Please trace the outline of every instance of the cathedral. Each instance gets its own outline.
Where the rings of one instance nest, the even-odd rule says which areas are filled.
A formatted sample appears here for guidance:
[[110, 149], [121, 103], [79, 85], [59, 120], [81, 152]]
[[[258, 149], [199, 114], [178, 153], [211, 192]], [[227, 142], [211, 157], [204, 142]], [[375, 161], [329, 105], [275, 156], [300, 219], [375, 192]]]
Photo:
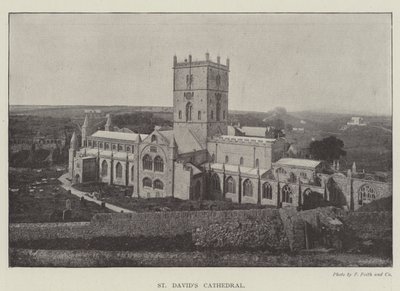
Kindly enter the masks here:
[[[341, 195], [329, 189], [330, 178], [327, 174], [331, 167], [320, 161], [287, 158], [283, 156], [287, 148], [287, 141], [283, 138], [269, 138], [228, 134], [228, 104], [230, 60], [222, 64], [219, 55], [215, 63], [206, 52], [204, 61], [193, 61], [191, 55], [181, 63], [173, 56], [173, 129], [155, 128], [151, 135], [134, 133], [127, 129], [117, 130], [113, 127], [111, 114], [107, 116], [104, 130], [98, 130], [90, 115], [86, 114], [81, 134], [82, 138], [79, 142], [75, 133], [71, 139], [69, 154], [69, 174], [73, 183], [101, 182], [117, 185], [129, 186], [133, 188], [132, 197], [144, 198], [165, 197], [198, 200], [206, 199], [213, 200], [230, 199], [234, 202], [279, 206], [303, 206], [312, 192], [319, 193], [325, 198], [349, 207], [353, 190], [347, 187], [352, 175], [337, 175], [335, 183], [342, 186]], [[368, 203], [373, 197], [366, 195], [364, 203]]]

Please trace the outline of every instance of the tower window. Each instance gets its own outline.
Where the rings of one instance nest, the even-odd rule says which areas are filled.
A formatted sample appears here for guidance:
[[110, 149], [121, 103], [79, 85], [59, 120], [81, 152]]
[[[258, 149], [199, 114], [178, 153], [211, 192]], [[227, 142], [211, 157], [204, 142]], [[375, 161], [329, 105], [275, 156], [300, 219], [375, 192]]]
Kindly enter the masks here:
[[192, 119], [192, 105], [189, 101], [186, 106], [186, 121], [191, 121]]
[[211, 119], [215, 118], [213, 117], [214, 115], [212, 110], [211, 113]]
[[216, 85], [219, 86], [220, 86], [221, 81], [221, 77], [222, 76], [218, 75], [216, 77]]
[[198, 120], [201, 120], [201, 111], [198, 111]]
[[216, 106], [216, 120], [219, 121], [220, 121], [220, 117], [221, 105], [221, 94], [219, 93], [217, 93], [216, 96], [217, 101]]
[[226, 116], [225, 115], [225, 111], [223, 111], [223, 120], [225, 120]]
[[179, 110], [179, 119], [182, 119], [182, 112], [183, 111]]
[[191, 73], [190, 75], [186, 75], [186, 80], [187, 88], [190, 88], [192, 84], [193, 80], [193, 76]]

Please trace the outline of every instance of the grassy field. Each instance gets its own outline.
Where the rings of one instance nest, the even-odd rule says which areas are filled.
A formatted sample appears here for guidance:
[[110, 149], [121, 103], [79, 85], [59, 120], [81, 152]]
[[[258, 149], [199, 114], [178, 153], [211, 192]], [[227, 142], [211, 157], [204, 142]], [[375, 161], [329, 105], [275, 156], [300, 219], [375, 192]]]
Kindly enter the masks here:
[[[81, 204], [79, 198], [69, 193], [60, 186], [60, 182], [56, 179], [63, 173], [54, 169], [12, 169], [11, 167], [9, 174], [9, 223], [32, 222], [41, 222], [62, 221], [62, 212], [65, 208], [67, 199], [71, 200], [72, 210], [72, 218], [68, 221], [89, 221], [95, 213], [107, 213], [111, 211], [91, 202], [86, 201], [86, 205]], [[51, 213], [54, 213], [54, 218], [50, 219]]]

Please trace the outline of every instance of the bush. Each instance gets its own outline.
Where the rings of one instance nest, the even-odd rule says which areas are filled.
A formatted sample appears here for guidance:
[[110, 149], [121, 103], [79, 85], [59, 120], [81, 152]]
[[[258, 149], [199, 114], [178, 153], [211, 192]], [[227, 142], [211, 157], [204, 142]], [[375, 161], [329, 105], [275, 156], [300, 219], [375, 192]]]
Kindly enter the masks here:
[[280, 251], [287, 250], [289, 246], [282, 224], [278, 219], [267, 221], [269, 222], [257, 219], [256, 220], [243, 222], [234, 221], [221, 224], [213, 224], [206, 227], [197, 228], [193, 234], [193, 240], [195, 245], [200, 248], [234, 249], [268, 250], [269, 251]]

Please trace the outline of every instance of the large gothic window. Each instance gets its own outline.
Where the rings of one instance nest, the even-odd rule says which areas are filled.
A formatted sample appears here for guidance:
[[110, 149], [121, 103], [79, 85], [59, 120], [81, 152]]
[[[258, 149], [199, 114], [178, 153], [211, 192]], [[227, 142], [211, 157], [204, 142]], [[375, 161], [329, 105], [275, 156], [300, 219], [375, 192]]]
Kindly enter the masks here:
[[152, 170], [152, 162], [153, 162], [151, 157], [149, 155], [145, 155], [142, 160], [143, 164], [143, 169], [148, 170]]
[[153, 186], [154, 186], [154, 190], [155, 189], [163, 190], [163, 186], [164, 188], [163, 182], [159, 180], [155, 180]]
[[291, 188], [287, 185], [285, 185], [282, 189], [282, 202], [288, 203], [292, 203], [292, 192]]
[[150, 187], [151, 189], [152, 185], [152, 182], [150, 178], [147, 177], [143, 179], [143, 187]]
[[192, 119], [192, 103], [190, 102], [189, 101], [186, 105], [186, 121], [191, 121]]
[[163, 160], [160, 156], [156, 156], [158, 157], [155, 157], [154, 162], [154, 171], [161, 172], [165, 171], [164, 170], [164, 164]]
[[370, 202], [375, 199], [376, 199], [376, 193], [374, 188], [367, 184], [364, 185], [359, 188], [358, 193], [358, 199], [359, 205], [361, 205]]
[[243, 186], [243, 195], [246, 196], [251, 196], [249, 197], [253, 196], [253, 187], [252, 182], [248, 179], [244, 181]]
[[103, 160], [102, 164], [101, 165], [101, 174], [103, 177], [108, 175], [108, 164], [106, 160]]
[[217, 174], [215, 174], [212, 176], [211, 183], [212, 190], [217, 191], [221, 190], [220, 189], [220, 182], [219, 178]]
[[234, 193], [236, 192], [235, 185], [235, 181], [232, 177], [228, 177], [226, 181], [226, 186], [228, 194], [229, 193]]
[[267, 182], [263, 184], [262, 191], [262, 198], [265, 199], [272, 199], [272, 186]]
[[122, 167], [121, 163], [118, 162], [116, 165], [116, 178], [122, 178]]

